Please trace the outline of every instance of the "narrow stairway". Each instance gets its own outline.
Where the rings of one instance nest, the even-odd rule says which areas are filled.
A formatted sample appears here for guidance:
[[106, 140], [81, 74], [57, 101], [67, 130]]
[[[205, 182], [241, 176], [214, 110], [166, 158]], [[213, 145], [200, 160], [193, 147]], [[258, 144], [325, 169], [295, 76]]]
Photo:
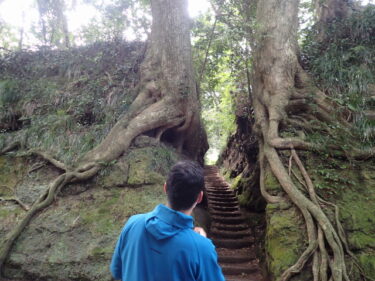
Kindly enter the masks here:
[[215, 166], [205, 166], [205, 179], [206, 193], [208, 201], [208, 209], [211, 216], [211, 226], [209, 235], [216, 247], [220, 264], [227, 281], [264, 281], [261, 272], [259, 262], [256, 258], [256, 254], [254, 242], [254, 237], [250, 228], [246, 225], [245, 220], [240, 211], [238, 201], [233, 191], [229, 189], [229, 185], [219, 174], [219, 169]]

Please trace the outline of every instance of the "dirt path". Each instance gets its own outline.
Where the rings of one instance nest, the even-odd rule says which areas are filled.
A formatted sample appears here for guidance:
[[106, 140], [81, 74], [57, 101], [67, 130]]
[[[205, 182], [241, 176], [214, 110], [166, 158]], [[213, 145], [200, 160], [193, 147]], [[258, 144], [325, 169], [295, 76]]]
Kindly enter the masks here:
[[207, 195], [209, 211], [212, 220], [209, 238], [212, 239], [216, 247], [219, 258], [219, 262], [227, 281], [264, 281], [261, 272], [258, 259], [256, 259], [254, 241], [255, 239], [251, 230], [245, 222], [244, 218], [240, 211], [238, 201], [233, 191], [229, 189], [229, 184], [219, 174], [218, 168], [214, 166], [205, 166], [205, 183]]

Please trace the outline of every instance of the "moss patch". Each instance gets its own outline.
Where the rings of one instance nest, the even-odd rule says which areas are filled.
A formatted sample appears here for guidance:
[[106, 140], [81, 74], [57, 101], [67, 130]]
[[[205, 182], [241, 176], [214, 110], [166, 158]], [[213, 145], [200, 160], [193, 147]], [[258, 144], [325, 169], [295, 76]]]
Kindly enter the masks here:
[[300, 217], [294, 207], [286, 210], [281, 210], [277, 204], [268, 204], [266, 211], [267, 222], [266, 241], [266, 251], [268, 267], [273, 276], [278, 277], [282, 274], [282, 272], [296, 262], [303, 250], [305, 244], [304, 227], [301, 223]]
[[171, 167], [177, 160], [176, 154], [174, 153], [172, 149], [163, 145], [157, 145], [157, 146], [132, 149], [129, 153], [117, 161], [114, 165], [107, 167], [106, 171], [102, 173], [102, 176], [99, 182], [104, 186], [108, 187], [119, 186], [133, 186], [135, 187], [143, 185], [159, 184], [163, 184], [165, 180], [165, 176]]
[[118, 231], [119, 229], [118, 221], [124, 222], [132, 215], [149, 211], [157, 204], [165, 201], [165, 197], [161, 185], [151, 185], [151, 186], [134, 189], [124, 188], [126, 189], [114, 188], [98, 194], [94, 194], [82, 202], [79, 213], [76, 214], [80, 216], [80, 222], [88, 227], [89, 230], [94, 234], [99, 234], [112, 233]]
[[4, 156], [0, 156], [0, 195], [5, 197], [14, 195], [14, 190], [17, 184], [23, 177], [26, 171], [25, 159], [18, 157]]
[[264, 174], [265, 180], [265, 186], [266, 190], [272, 193], [272, 192], [281, 191], [281, 187], [280, 184], [277, 179], [273, 174], [271, 170], [270, 169], [266, 169], [265, 172], [265, 176]]
[[368, 251], [359, 255], [359, 259], [360, 265], [361, 265], [368, 276], [369, 277], [374, 279], [375, 277], [375, 250], [371, 251]]
[[97, 186], [78, 195], [61, 197], [57, 202], [34, 219], [31, 224], [20, 236], [9, 258], [7, 269], [11, 277], [15, 277], [12, 267], [17, 268], [21, 279], [27, 276], [34, 276], [36, 280], [44, 278], [48, 280], [93, 280], [110, 281], [111, 278], [108, 267], [117, 238], [124, 224], [131, 215], [151, 211], [157, 204], [165, 203], [165, 196], [161, 185], [154, 184], [137, 188], [118, 188], [104, 189]]

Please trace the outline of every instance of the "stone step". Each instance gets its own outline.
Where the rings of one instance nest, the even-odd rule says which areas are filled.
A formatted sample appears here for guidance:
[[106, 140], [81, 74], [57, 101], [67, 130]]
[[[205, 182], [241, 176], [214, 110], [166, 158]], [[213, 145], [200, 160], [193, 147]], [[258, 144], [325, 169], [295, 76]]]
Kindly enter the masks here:
[[213, 206], [224, 207], [238, 207], [238, 203], [236, 202], [223, 202], [213, 201], [209, 201], [209, 205]]
[[221, 202], [237, 202], [238, 204], [238, 199], [236, 197], [232, 196], [223, 197], [215, 196], [208, 196], [208, 199], [212, 201]]
[[218, 256], [229, 256], [233, 254], [234, 253], [240, 255], [247, 255], [253, 257], [253, 260], [256, 256], [256, 245], [251, 245], [250, 247], [246, 247], [239, 249], [234, 249], [236, 250], [225, 248], [219, 248], [221, 247], [216, 248], [216, 249]]
[[219, 263], [228, 263], [226, 264], [235, 263], [246, 263], [254, 259], [255, 259], [255, 255], [238, 255], [232, 254], [234, 255], [221, 256], [219, 255], [218, 259]]
[[212, 221], [228, 224], [240, 224], [245, 222], [245, 220], [243, 216], [211, 216]]
[[217, 196], [224, 196], [228, 197], [229, 196], [236, 197], [235, 193], [231, 190], [226, 188], [224, 189], [214, 189], [206, 188], [206, 193], [210, 195]]
[[204, 183], [205, 186], [218, 188], [221, 187], [229, 187], [230, 185], [225, 182], [219, 181], [208, 181]]
[[221, 192], [206, 191], [207, 196], [211, 196], [225, 198], [237, 198], [234, 193], [230, 191], [228, 193], [227, 191]]
[[237, 206], [230, 206], [230, 207], [213, 205], [212, 204], [211, 209], [218, 211], [234, 211], [239, 210], [239, 207]]
[[221, 211], [209, 210], [210, 214], [214, 216], [225, 216], [229, 217], [231, 216], [235, 217], [237, 216], [241, 216], [242, 214], [241, 212], [237, 210], [235, 211]]
[[213, 238], [213, 242], [216, 247], [221, 247], [231, 249], [237, 249], [245, 247], [250, 247], [254, 241], [254, 238], [252, 237], [248, 237], [239, 239], [217, 238]]
[[256, 258], [256, 250], [257, 246], [254, 243], [255, 239], [240, 210], [238, 200], [234, 191], [230, 187], [223, 177], [219, 173], [219, 169], [215, 166], [205, 166], [205, 193], [208, 203], [208, 210], [212, 219], [211, 223], [211, 227], [209, 235], [215, 245], [218, 256], [218, 260], [222, 268], [224, 274], [227, 281], [264, 281], [260, 270], [259, 262]]
[[211, 202], [211, 205], [217, 205], [224, 204], [230, 206], [237, 206], [239, 205], [238, 200], [232, 201], [223, 200], [221, 201], [215, 200], [208, 198], [210, 204]]
[[259, 265], [257, 263], [253, 262], [245, 262], [247, 263], [232, 264], [228, 264], [224, 263], [220, 264], [224, 275], [237, 275], [246, 274], [255, 273], [260, 271]]
[[225, 275], [226, 281], [263, 281], [263, 278], [261, 273], [257, 271], [249, 274], [233, 275]]
[[213, 176], [210, 175], [206, 176], [204, 180], [205, 182], [214, 183], [222, 183], [228, 185], [228, 184], [225, 180], [225, 179], [219, 176]]
[[248, 225], [244, 224], [235, 224], [237, 225], [229, 224], [225, 224], [216, 222], [212, 222], [212, 226], [211, 224], [212, 229], [216, 228], [217, 229], [220, 231], [222, 230], [227, 231], [237, 231], [246, 230], [249, 228]]
[[209, 184], [205, 184], [205, 188], [208, 189], [215, 191], [221, 191], [223, 190], [234, 191], [228, 187], [230, 186], [216, 186]]
[[236, 231], [230, 230], [221, 230], [214, 228], [210, 230], [210, 235], [215, 237], [230, 238], [239, 238], [246, 237], [251, 235], [251, 231], [247, 229], [243, 230]]
[[236, 197], [235, 193], [230, 189], [206, 189], [206, 193], [213, 196], [222, 197]]

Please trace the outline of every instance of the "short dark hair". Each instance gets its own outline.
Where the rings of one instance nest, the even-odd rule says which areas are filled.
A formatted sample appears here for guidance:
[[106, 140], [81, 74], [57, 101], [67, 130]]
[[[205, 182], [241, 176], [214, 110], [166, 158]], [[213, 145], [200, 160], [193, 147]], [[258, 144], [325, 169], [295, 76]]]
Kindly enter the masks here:
[[198, 195], [204, 188], [204, 175], [202, 167], [198, 163], [191, 161], [184, 160], [186, 161], [181, 161], [175, 164], [170, 171], [167, 179], [166, 186], [167, 195], [169, 203], [172, 209], [179, 211], [184, 210], [191, 208], [197, 199]]

